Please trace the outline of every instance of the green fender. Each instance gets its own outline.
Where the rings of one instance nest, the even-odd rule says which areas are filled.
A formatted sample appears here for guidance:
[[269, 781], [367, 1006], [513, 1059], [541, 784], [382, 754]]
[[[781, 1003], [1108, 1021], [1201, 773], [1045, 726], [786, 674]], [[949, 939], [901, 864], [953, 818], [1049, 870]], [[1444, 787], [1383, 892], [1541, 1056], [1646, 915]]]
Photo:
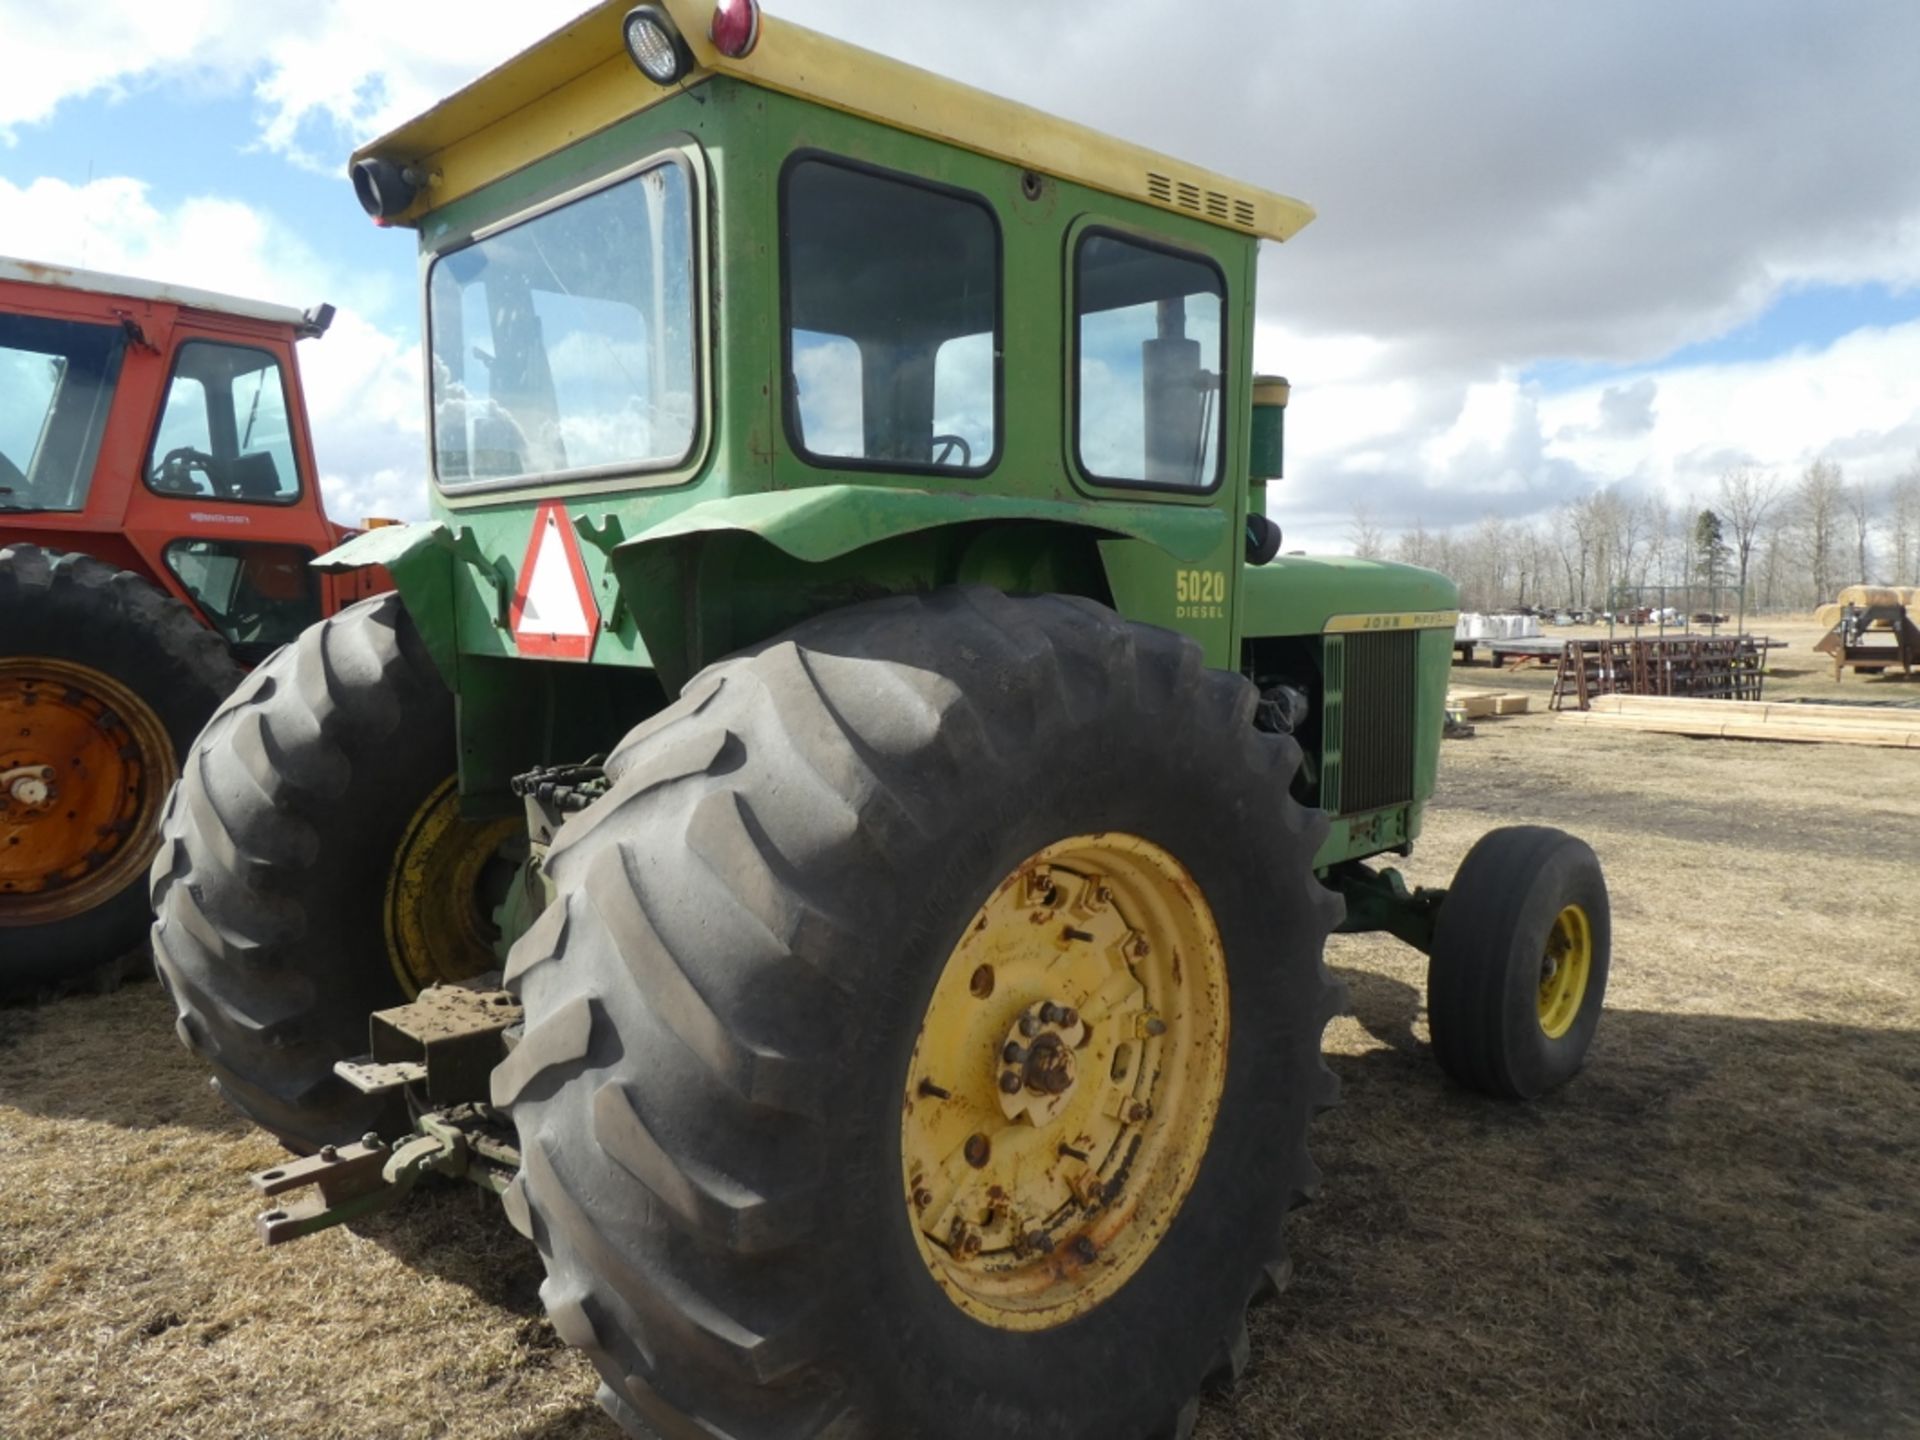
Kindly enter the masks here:
[[[313, 560], [312, 567], [326, 573], [341, 573], [372, 567], [387, 568], [437, 668], [450, 689], [457, 689], [457, 639], [454, 579], [456, 561], [464, 558], [495, 578], [497, 590], [503, 578], [477, 550], [470, 532], [463, 531], [459, 541], [444, 523], [432, 522], [383, 526], [365, 531]], [[462, 556], [461, 540], [473, 554]]]
[[716, 498], [692, 506], [629, 538], [622, 534], [617, 519], [579, 526], [584, 539], [607, 553], [625, 601], [631, 607], [649, 656], [671, 694], [704, 662], [772, 632], [745, 615], [736, 623], [728, 578], [762, 562], [752, 551], [769, 548], [781, 563], [815, 571], [821, 596], [838, 596], [841, 603], [861, 598], [859, 576], [848, 574], [842, 596], [836, 563], [856, 554], [882, 555], [890, 541], [985, 525], [1065, 528], [1091, 539], [1141, 540], [1181, 561], [1195, 561], [1214, 552], [1231, 518], [1212, 508], [1114, 502], [1090, 512], [1084, 503], [984, 493], [869, 486], [827, 485]]

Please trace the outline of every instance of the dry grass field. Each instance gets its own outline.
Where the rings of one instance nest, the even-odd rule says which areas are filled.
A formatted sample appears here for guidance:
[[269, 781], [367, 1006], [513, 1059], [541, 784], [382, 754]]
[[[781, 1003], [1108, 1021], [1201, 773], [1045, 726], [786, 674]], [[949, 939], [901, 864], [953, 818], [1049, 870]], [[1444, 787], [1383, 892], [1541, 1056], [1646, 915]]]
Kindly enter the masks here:
[[[1325, 1196], [1295, 1219], [1296, 1285], [1255, 1317], [1252, 1371], [1203, 1413], [1201, 1440], [1283, 1437], [1920, 1436], [1920, 758], [1912, 752], [1620, 735], [1532, 716], [1492, 722], [1444, 749], [1444, 781], [1410, 877], [1441, 885], [1476, 837], [1500, 823], [1555, 823], [1588, 837], [1609, 869], [1617, 934], [1609, 1007], [1587, 1073], [1545, 1102], [1516, 1108], [1449, 1088], [1427, 1056], [1420, 958], [1387, 942], [1345, 938], [1333, 953], [1353, 1001], [1327, 1038], [1345, 1100], [1317, 1129]], [[453, 1189], [418, 1197], [405, 1211], [269, 1254], [255, 1246], [245, 1172], [273, 1162], [277, 1149], [220, 1109], [172, 1033], [158, 988], [138, 983], [117, 993], [0, 1010], [0, 1436], [7, 1440], [329, 1440], [352, 1436], [611, 1440], [587, 1366], [561, 1347], [539, 1311], [539, 1263], [479, 1193]], [[1835, 693], [1801, 632], [1792, 639], [1774, 694]], [[1844, 699], [1920, 697], [1920, 684], [1847, 678]], [[1475, 666], [1457, 684], [1544, 689], [1541, 675], [1508, 678]]]

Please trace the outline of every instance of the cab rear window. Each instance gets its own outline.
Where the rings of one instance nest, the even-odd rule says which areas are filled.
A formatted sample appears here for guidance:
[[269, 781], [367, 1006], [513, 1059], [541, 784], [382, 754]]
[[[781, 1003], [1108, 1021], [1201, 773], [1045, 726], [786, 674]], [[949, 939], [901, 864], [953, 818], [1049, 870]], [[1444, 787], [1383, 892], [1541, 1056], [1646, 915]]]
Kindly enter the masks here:
[[428, 284], [434, 457], [439, 480], [450, 488], [573, 475], [674, 468], [692, 453], [697, 429], [696, 332], [692, 183], [685, 164], [669, 158], [618, 182], [504, 228], [435, 260]]

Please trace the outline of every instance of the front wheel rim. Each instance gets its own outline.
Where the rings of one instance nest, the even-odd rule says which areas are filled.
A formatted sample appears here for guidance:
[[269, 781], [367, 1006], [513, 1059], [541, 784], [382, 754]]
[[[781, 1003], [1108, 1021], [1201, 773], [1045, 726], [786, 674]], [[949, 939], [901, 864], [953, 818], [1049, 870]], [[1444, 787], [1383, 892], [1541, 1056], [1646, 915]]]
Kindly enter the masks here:
[[1159, 1248], [1196, 1179], [1210, 1142], [1225, 1083], [1229, 1033], [1228, 978], [1221, 935], [1199, 885], [1172, 854], [1141, 837], [1112, 832], [1060, 840], [1030, 857], [999, 882], [952, 950], [936, 982], [906, 1076], [901, 1135], [904, 1197], [921, 1260], [951, 1302], [992, 1328], [1030, 1332], [1064, 1324], [1108, 1301]]
[[1593, 957], [1593, 935], [1591, 922], [1583, 906], [1570, 903], [1559, 912], [1549, 933], [1541, 965], [1537, 1010], [1540, 1027], [1549, 1039], [1560, 1039], [1571, 1029], [1579, 1013], [1590, 980]]
[[159, 813], [177, 764], [170, 735], [152, 707], [122, 682], [91, 667], [45, 657], [0, 658], [0, 926], [53, 923], [88, 911], [119, 894], [146, 869], [157, 843]]

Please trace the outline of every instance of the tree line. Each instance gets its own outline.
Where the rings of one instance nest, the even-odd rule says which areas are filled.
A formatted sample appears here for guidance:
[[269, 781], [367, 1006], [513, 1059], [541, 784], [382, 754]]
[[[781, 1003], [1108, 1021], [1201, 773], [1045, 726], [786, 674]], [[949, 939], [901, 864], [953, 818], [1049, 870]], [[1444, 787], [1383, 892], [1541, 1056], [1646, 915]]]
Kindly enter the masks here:
[[1464, 610], [1522, 609], [1596, 611], [1659, 603], [1659, 587], [1669, 588], [1668, 604], [1688, 612], [1709, 607], [1724, 613], [1807, 610], [1829, 601], [1847, 584], [1920, 585], [1920, 453], [1904, 473], [1879, 485], [1848, 479], [1839, 463], [1820, 458], [1792, 477], [1749, 465], [1726, 470], [1711, 495], [1676, 505], [1658, 494], [1636, 494], [1618, 486], [1603, 486], [1532, 521], [1512, 521], [1490, 514], [1468, 530], [1429, 530], [1418, 520], [1408, 529], [1390, 533], [1364, 503], [1356, 507], [1348, 530], [1349, 549], [1359, 557], [1396, 560], [1442, 571], [1460, 585]]

